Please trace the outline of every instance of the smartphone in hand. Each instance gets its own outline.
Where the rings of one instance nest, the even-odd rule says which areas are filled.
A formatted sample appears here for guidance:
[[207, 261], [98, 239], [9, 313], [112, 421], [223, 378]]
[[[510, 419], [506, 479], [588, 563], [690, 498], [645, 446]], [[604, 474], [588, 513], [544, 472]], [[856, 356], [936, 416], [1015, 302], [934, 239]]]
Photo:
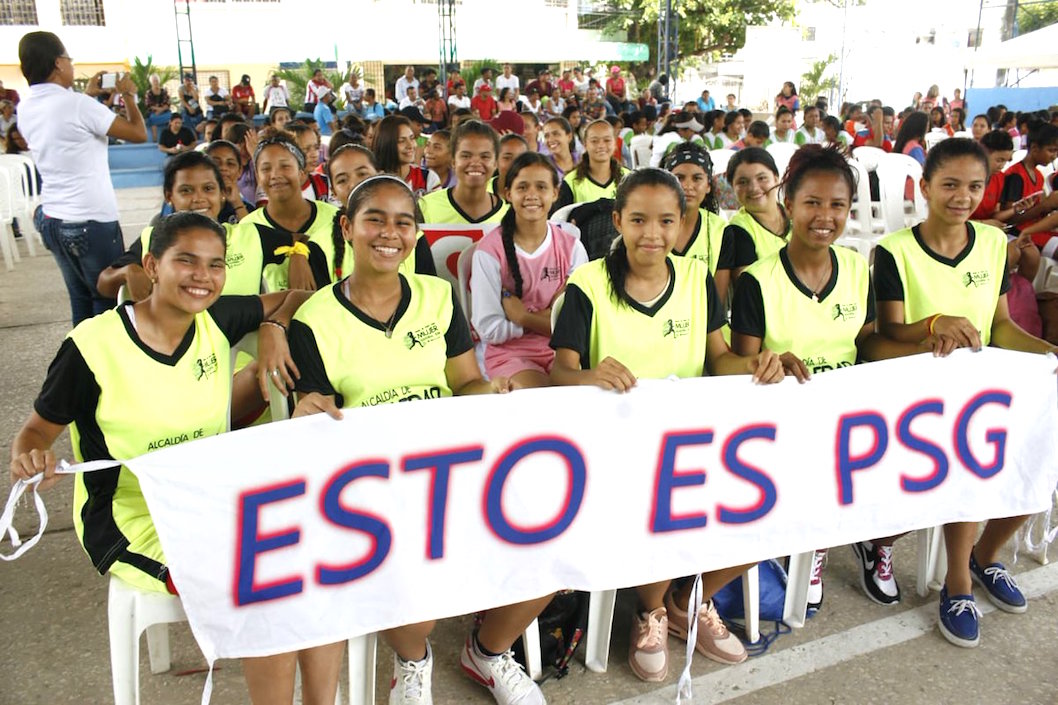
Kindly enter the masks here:
[[118, 77], [118, 73], [109, 72], [103, 74], [101, 77], [101, 88], [105, 90], [110, 90], [116, 87]]

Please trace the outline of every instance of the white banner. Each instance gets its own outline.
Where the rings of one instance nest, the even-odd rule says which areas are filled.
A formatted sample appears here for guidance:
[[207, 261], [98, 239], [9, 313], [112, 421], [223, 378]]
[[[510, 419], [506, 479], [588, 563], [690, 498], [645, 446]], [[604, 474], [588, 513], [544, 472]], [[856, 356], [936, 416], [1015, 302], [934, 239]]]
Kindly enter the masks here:
[[395, 626], [517, 602], [564, 588], [613, 589], [955, 521], [1025, 514], [1046, 510], [1058, 478], [1058, 399], [1053, 358], [990, 350], [935, 359], [927, 355], [821, 373], [804, 385], [753, 386], [748, 376], [643, 382], [625, 396], [585, 387], [535, 390], [347, 410], [341, 423], [322, 415], [264, 426], [168, 448], [128, 462], [141, 483], [194, 633], [207, 659], [263, 655], [309, 647]]

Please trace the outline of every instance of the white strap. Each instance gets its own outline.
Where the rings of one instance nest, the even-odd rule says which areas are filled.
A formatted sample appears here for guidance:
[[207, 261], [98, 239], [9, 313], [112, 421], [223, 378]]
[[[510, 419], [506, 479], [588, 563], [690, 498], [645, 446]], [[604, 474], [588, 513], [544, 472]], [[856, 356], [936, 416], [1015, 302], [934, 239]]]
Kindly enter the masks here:
[[[6, 535], [10, 538], [11, 545], [16, 549], [10, 556], [0, 552], [0, 559], [7, 561], [14, 561], [35, 545], [40, 540], [47, 526], [48, 514], [43, 500], [38, 491], [39, 484], [43, 479], [43, 474], [38, 474], [27, 480], [19, 480], [14, 483], [6, 505], [0, 519], [0, 542]], [[39, 519], [39, 525], [36, 535], [23, 543], [13, 524], [14, 514], [21, 498], [28, 488], [32, 488], [34, 503]], [[73, 465], [61, 459], [56, 466], [55, 474], [69, 474], [113, 468], [121, 464], [112, 460], [91, 461]]]
[[694, 582], [687, 606], [687, 636], [685, 666], [679, 678], [676, 696], [676, 705], [681, 705], [683, 697], [689, 701], [693, 701], [691, 671], [691, 666], [696, 644], [699, 620], [698, 615], [703, 603], [702, 596], [702, 582], [701, 573], [695, 576]]
[[215, 660], [209, 660], [208, 665], [209, 669], [205, 681], [201, 701], [201, 705], [209, 705], [210, 703], [213, 687], [213, 675]]

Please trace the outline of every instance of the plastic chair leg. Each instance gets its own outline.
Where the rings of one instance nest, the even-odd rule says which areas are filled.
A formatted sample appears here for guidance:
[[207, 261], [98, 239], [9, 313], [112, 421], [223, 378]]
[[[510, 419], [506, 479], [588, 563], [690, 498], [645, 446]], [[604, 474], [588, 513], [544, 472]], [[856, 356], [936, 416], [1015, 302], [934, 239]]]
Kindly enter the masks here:
[[0, 254], [2, 254], [6, 270], [11, 272], [14, 268], [14, 263], [18, 261], [17, 254], [17, 248], [14, 244], [13, 232], [10, 223], [0, 223]]
[[742, 576], [743, 594], [743, 601], [745, 617], [745, 631], [747, 639], [753, 644], [760, 640], [760, 604], [759, 567], [755, 565]]
[[353, 638], [348, 641], [348, 651], [349, 705], [375, 705], [375, 683], [377, 648], [377, 634], [373, 633]]
[[139, 705], [138, 679], [139, 671], [139, 646], [135, 615], [135, 602], [133, 596], [128, 592], [116, 590], [112, 580], [110, 587], [108, 601], [108, 624], [111, 660], [112, 680], [115, 705]]
[[168, 628], [168, 624], [153, 624], [146, 628], [146, 632], [151, 672], [157, 674], [168, 671], [171, 666], [171, 660]]
[[792, 628], [804, 628], [806, 618], [809, 586], [811, 578], [812, 565], [814, 556], [814, 551], [790, 555], [787, 587], [784, 606], [783, 621]]
[[916, 582], [916, 591], [918, 595], [924, 597], [928, 595], [931, 589], [939, 590], [943, 584], [947, 570], [946, 551], [942, 526], [918, 530], [918, 572]]
[[538, 619], [534, 619], [522, 636], [524, 650], [528, 674], [535, 681], [539, 681], [543, 675]]
[[616, 590], [590, 592], [589, 600], [589, 613], [587, 626], [585, 664], [589, 670], [602, 673], [606, 671], [612, 627], [612, 622], [617, 594]]

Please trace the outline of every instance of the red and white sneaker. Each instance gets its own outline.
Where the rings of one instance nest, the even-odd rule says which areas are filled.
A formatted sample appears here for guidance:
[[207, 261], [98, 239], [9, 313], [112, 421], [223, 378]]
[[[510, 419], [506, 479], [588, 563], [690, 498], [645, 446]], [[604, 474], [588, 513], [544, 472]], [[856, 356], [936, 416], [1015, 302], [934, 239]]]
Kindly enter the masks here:
[[811, 574], [807, 598], [807, 609], [810, 611], [817, 611], [822, 607], [824, 589], [822, 575], [826, 560], [827, 554], [827, 549], [821, 549], [814, 552]]
[[394, 653], [394, 674], [391, 684], [389, 700], [389, 705], [433, 705], [431, 690], [432, 668], [433, 661], [432, 652], [429, 642], [426, 643], [426, 657], [420, 661], [405, 661]]
[[461, 654], [460, 662], [465, 673], [472, 679], [489, 689], [498, 705], [546, 705], [546, 701], [541, 690], [514, 658], [513, 652], [509, 650], [497, 656], [486, 656], [478, 648], [472, 633], [467, 639]]

